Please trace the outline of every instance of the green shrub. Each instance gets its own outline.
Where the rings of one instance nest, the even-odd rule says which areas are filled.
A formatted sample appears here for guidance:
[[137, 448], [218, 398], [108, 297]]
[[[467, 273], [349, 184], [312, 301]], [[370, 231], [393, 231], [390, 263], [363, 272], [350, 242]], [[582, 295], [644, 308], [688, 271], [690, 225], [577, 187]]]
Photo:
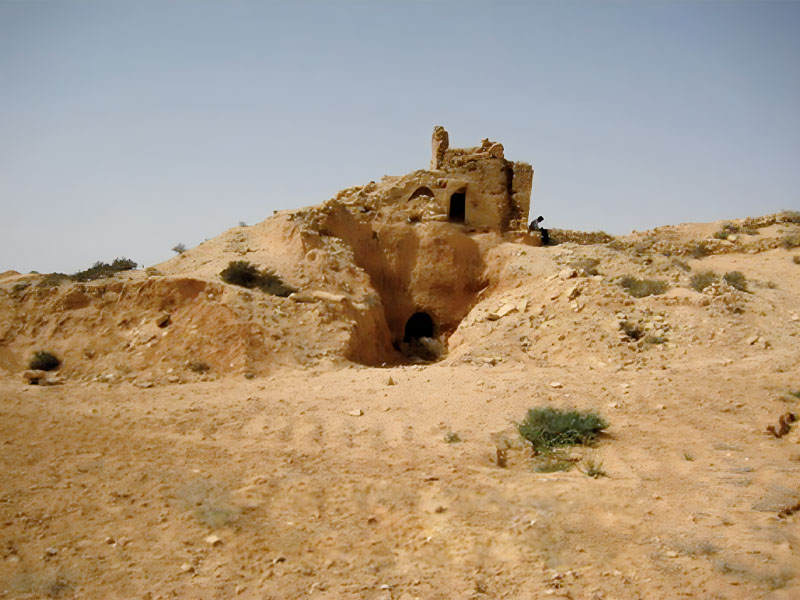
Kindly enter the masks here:
[[448, 444], [458, 443], [462, 441], [460, 435], [456, 432], [449, 431], [444, 438], [445, 442], [450, 443]]
[[781, 246], [786, 249], [792, 249], [796, 247], [800, 246], [800, 232], [792, 232], [784, 235], [781, 239]]
[[707, 287], [711, 285], [717, 281], [718, 277], [713, 271], [705, 271], [693, 275], [690, 280], [690, 285], [695, 291], [702, 292]]
[[196, 373], [201, 374], [208, 372], [211, 368], [207, 363], [200, 361], [192, 361], [187, 364], [187, 368], [192, 371]]
[[532, 465], [534, 471], [540, 473], [547, 473], [568, 471], [575, 465], [575, 459], [571, 458], [563, 452], [557, 451], [547, 451], [534, 457]]
[[38, 287], [43, 288], [52, 287], [56, 287], [60, 285], [65, 282], [70, 281], [70, 277], [68, 275], [61, 273], [51, 273], [44, 276], [40, 282], [38, 283]]
[[221, 279], [227, 283], [244, 287], [250, 289], [257, 288], [269, 294], [281, 297], [286, 297], [297, 290], [286, 284], [276, 275], [268, 270], [260, 271], [258, 268], [247, 261], [232, 261], [220, 274]]
[[685, 272], [687, 272], [691, 271], [691, 268], [689, 264], [684, 261], [675, 258], [673, 259], [672, 260], [672, 264]]
[[628, 291], [633, 297], [640, 298], [652, 295], [659, 295], [664, 293], [668, 288], [667, 283], [660, 280], [642, 279], [626, 276], [620, 281], [620, 285]]
[[639, 340], [642, 336], [644, 332], [638, 324], [626, 321], [620, 324], [620, 329], [625, 333], [627, 337], [634, 341]]
[[173, 247], [172, 251], [178, 254], [182, 254], [186, 251], [186, 247], [183, 243], [179, 243]]
[[782, 222], [792, 223], [800, 225], [800, 211], [783, 211], [780, 215]]
[[547, 407], [539, 407], [529, 409], [525, 419], [516, 425], [521, 436], [531, 444], [536, 452], [545, 452], [557, 447], [579, 444], [588, 444], [594, 441], [599, 433], [608, 426], [607, 422], [597, 413], [571, 410], [564, 410]]
[[731, 223], [724, 223], [719, 231], [714, 233], [714, 237], [718, 239], [726, 239], [733, 234], [759, 235], [759, 231], [755, 228], [742, 226]]
[[109, 277], [118, 272], [129, 270], [133, 269], [137, 267], [137, 263], [130, 259], [124, 258], [117, 258], [110, 264], [99, 261], [87, 270], [76, 272], [69, 277], [76, 281], [89, 281]]
[[53, 354], [49, 352], [40, 350], [34, 353], [29, 363], [29, 369], [48, 371], [57, 369], [61, 364], [61, 360]]
[[724, 281], [729, 285], [734, 288], [741, 291], [747, 291], [747, 281], [745, 276], [741, 272], [737, 271], [733, 271], [731, 272], [727, 272], [723, 277]]
[[707, 245], [702, 242], [691, 245], [689, 252], [690, 256], [695, 259], [699, 259], [709, 255], [709, 251]]
[[595, 479], [607, 476], [607, 473], [602, 469], [603, 465], [602, 461], [593, 459], [587, 459], [583, 461], [581, 471], [588, 476]]

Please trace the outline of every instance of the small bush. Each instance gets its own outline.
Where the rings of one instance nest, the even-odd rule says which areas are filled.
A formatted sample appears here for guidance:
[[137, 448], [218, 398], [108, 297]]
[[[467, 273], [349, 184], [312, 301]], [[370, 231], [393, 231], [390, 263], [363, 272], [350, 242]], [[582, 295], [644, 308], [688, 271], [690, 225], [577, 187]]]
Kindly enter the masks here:
[[786, 249], [792, 249], [800, 246], [800, 232], [786, 233], [781, 239], [781, 246]]
[[695, 259], [700, 259], [704, 257], [709, 255], [709, 250], [705, 243], [701, 242], [692, 245], [689, 250], [690, 256]]
[[137, 263], [127, 258], [117, 258], [110, 264], [99, 261], [87, 270], [76, 272], [69, 277], [76, 281], [89, 281], [109, 277], [118, 272], [129, 270], [133, 269], [137, 267]]
[[696, 460], [694, 456], [691, 452], [685, 451], [684, 450], [683, 455], [684, 460], [688, 461], [690, 462]]
[[461, 442], [462, 440], [459, 434], [456, 432], [449, 431], [445, 436], [444, 439], [445, 442], [450, 444], [457, 443]]
[[249, 289], [258, 288], [267, 293], [281, 297], [286, 297], [297, 290], [285, 284], [277, 275], [267, 270], [261, 271], [258, 268], [247, 261], [233, 261], [219, 274], [223, 281], [227, 283], [244, 287]]
[[212, 368], [207, 363], [200, 361], [193, 361], [188, 363], [187, 368], [193, 372], [200, 374], [203, 374], [209, 371]]
[[702, 292], [707, 287], [711, 285], [717, 281], [718, 277], [713, 271], [705, 271], [693, 275], [690, 280], [690, 285], [695, 291]]
[[792, 223], [800, 225], [800, 211], [783, 211], [780, 215], [782, 222]]
[[31, 359], [29, 363], [29, 368], [35, 370], [51, 371], [57, 369], [61, 364], [61, 360], [52, 353], [45, 351], [36, 351]]
[[718, 239], [726, 239], [733, 234], [759, 235], [759, 231], [752, 227], [741, 226], [731, 223], [725, 223], [720, 230], [714, 233], [714, 237]]
[[588, 476], [595, 479], [607, 476], [607, 473], [602, 469], [603, 465], [602, 461], [591, 459], [587, 459], [583, 461], [581, 471]]
[[796, 264], [800, 265], [800, 255], [794, 255], [792, 259], [794, 264]]
[[568, 471], [575, 465], [575, 460], [566, 455], [565, 453], [556, 451], [547, 451], [535, 457], [532, 463], [533, 470], [538, 473], [542, 473], [563, 472]]
[[68, 275], [61, 273], [51, 273], [44, 276], [40, 282], [38, 283], [38, 287], [43, 288], [53, 287], [57, 287], [66, 282], [70, 281], [70, 277]]
[[600, 261], [594, 258], [581, 258], [569, 263], [569, 266], [577, 271], [580, 276], [591, 276], [598, 275], [598, 271], [596, 267], [598, 266]]
[[723, 277], [724, 281], [729, 285], [734, 288], [740, 291], [747, 291], [747, 281], [745, 276], [741, 272], [737, 271], [733, 271], [731, 272], [727, 272]]
[[633, 297], [640, 298], [652, 295], [659, 295], [664, 293], [668, 288], [667, 283], [660, 280], [642, 279], [626, 276], [620, 281], [620, 285], [628, 291]]
[[536, 452], [545, 452], [556, 447], [579, 444], [588, 444], [594, 441], [599, 433], [608, 426], [607, 422], [595, 412], [569, 411], [547, 407], [529, 408], [526, 418], [516, 426], [521, 436], [531, 444]]
[[178, 244], [172, 248], [172, 251], [177, 253], [178, 254], [182, 254], [186, 251], [186, 247], [184, 244], [180, 243]]
[[684, 261], [675, 258], [673, 259], [672, 260], [672, 264], [685, 272], [687, 272], [691, 271], [691, 268], [689, 264]]
[[634, 341], [639, 340], [642, 336], [644, 332], [643, 331], [638, 324], [627, 321], [621, 323], [620, 328], [626, 335], [629, 338]]

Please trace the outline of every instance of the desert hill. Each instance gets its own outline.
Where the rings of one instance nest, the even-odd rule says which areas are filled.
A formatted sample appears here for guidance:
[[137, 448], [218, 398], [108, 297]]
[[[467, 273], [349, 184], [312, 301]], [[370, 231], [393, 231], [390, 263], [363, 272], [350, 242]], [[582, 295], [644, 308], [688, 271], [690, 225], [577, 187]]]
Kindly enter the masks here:
[[[362, 212], [363, 205], [332, 200], [322, 206], [278, 214], [255, 226], [234, 228], [147, 271], [127, 271], [97, 282], [48, 284], [45, 276], [9, 274], [0, 283], [0, 310], [6, 325], [0, 343], [0, 368], [10, 375], [23, 371], [33, 350], [46, 349], [64, 357], [61, 374], [68, 378], [134, 381], [145, 385], [235, 374], [261, 375], [283, 366], [342, 365], [350, 361], [367, 365], [402, 364], [414, 359], [401, 351], [405, 325], [420, 305], [432, 316], [437, 335], [445, 346], [440, 357], [447, 363], [510, 359], [538, 365], [582, 365], [712, 360], [733, 347], [731, 360], [754, 349], [737, 343], [755, 336], [775, 350], [795, 346], [794, 328], [783, 326], [797, 316], [797, 273], [790, 248], [800, 229], [788, 213], [738, 221], [670, 226], [598, 243], [586, 243], [577, 232], [561, 232], [563, 239], [578, 238], [547, 248], [435, 220], [410, 223], [393, 209], [387, 218]], [[231, 262], [243, 260], [273, 271], [297, 291], [286, 298], [225, 283], [218, 276]], [[661, 294], [634, 299], [619, 283], [624, 276], [664, 281], [667, 289]], [[711, 270], [718, 276], [706, 290], [693, 289], [692, 276]], [[733, 270], [744, 275], [744, 289], [733, 288], [721, 278]], [[750, 230], [751, 234], [732, 234], [733, 242], [713, 236], [725, 227]], [[637, 339], [626, 337], [620, 323], [644, 332]], [[188, 366], [201, 361], [210, 368], [203, 374], [192, 373]], [[665, 343], [646, 344], [649, 334]]]
[[[409, 600], [420, 598], [763, 598], [787, 600], [800, 595], [800, 426], [789, 415], [800, 416], [800, 216], [794, 212], [727, 221], [674, 225], [614, 238], [600, 232], [550, 231], [551, 246], [526, 228], [531, 166], [505, 160], [501, 145], [487, 140], [472, 149], [449, 149], [445, 132], [436, 129], [430, 169], [345, 190], [321, 205], [276, 214], [257, 225], [233, 228], [158, 265], [89, 281], [8, 271], [0, 275], [0, 524], [0, 598], [355, 598]], [[573, 447], [554, 461], [521, 439], [515, 426], [532, 406], [583, 409], [603, 416], [609, 426], [592, 445]], [[60, 368], [45, 375], [27, 371], [32, 354], [43, 349], [63, 360]], [[220, 276], [237, 261], [247, 261], [259, 279], [248, 288]]]

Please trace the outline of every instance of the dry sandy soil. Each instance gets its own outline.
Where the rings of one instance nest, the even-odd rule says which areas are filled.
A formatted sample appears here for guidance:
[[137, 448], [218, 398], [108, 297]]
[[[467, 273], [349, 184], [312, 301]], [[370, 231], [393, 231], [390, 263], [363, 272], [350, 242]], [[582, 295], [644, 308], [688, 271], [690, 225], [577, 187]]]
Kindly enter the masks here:
[[[369, 365], [370, 352], [353, 354], [353, 340], [392, 335], [392, 324], [361, 318], [375, 308], [363, 298], [342, 310], [341, 287], [312, 298], [240, 298], [241, 290], [221, 283], [214, 276], [231, 258], [221, 249], [247, 233], [238, 229], [223, 235], [220, 242], [159, 266], [159, 272], [125, 274], [112, 282], [37, 288], [36, 277], [6, 272], [0, 280], [0, 376], [0, 598], [363, 598], [368, 599], [523, 598], [625, 599], [636, 598], [800, 598], [800, 514], [781, 513], [800, 503], [800, 423], [779, 439], [764, 430], [786, 412], [800, 412], [800, 366], [800, 250], [779, 247], [782, 237], [799, 233], [800, 225], [773, 221], [727, 242], [712, 238], [720, 223], [671, 226], [601, 244], [568, 243], [544, 248], [509, 242], [485, 243], [486, 284], [451, 327], [441, 326], [448, 350], [439, 362], [416, 364], [375, 346], [391, 359]], [[610, 425], [594, 446], [573, 449], [574, 467], [566, 472], [537, 473], [531, 450], [519, 442], [514, 426], [533, 405], [597, 410]], [[46, 346], [65, 356], [61, 385], [27, 386], [20, 377], [31, 350]], [[284, 334], [267, 355], [225, 346], [270, 323]], [[700, 292], [691, 289], [691, 276], [705, 270], [744, 273], [747, 292], [719, 282]], [[664, 280], [671, 289], [662, 295], [633, 298], [618, 283], [627, 274]], [[206, 360], [211, 371], [199, 375], [184, 367], [188, 359]], [[597, 275], [571, 270], [585, 258], [597, 259]], [[166, 309], [172, 317], [167, 336], [151, 322]], [[709, 254], [693, 258], [688, 248], [705, 239]], [[603, 478], [583, 474], [590, 462], [602, 463]], [[506, 469], [496, 465], [496, 448], [509, 448]], [[358, 297], [358, 272], [347, 283]], [[172, 294], [169, 307], [154, 300]]]

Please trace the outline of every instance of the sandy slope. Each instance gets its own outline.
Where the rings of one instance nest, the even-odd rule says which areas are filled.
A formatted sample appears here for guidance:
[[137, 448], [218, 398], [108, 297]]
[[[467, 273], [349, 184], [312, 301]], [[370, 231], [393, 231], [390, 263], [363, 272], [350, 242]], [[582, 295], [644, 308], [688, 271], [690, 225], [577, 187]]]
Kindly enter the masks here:
[[[7, 378], [0, 380], [0, 522], [2, 526], [1, 597], [162, 598], [580, 598], [795, 598], [800, 596], [800, 516], [778, 517], [779, 511], [800, 502], [800, 424], [780, 440], [763, 431], [789, 409], [800, 413], [799, 400], [786, 392], [800, 390], [800, 265], [773, 242], [798, 226], [773, 225], [699, 260], [654, 248], [654, 241], [679, 247], [709, 237], [720, 224], [696, 224], [635, 234], [615, 246], [566, 244], [547, 249], [503, 243], [485, 251], [490, 284], [452, 334], [448, 356], [436, 364], [366, 367], [331, 355], [274, 364], [254, 379], [243, 378], [244, 367], [224, 376], [216, 364], [207, 382], [181, 371], [171, 385], [147, 364], [110, 384], [90, 381], [95, 372], [82, 365], [60, 387], [23, 386], [18, 364], [6, 357]], [[577, 469], [549, 474], [533, 472], [527, 449], [510, 449], [508, 469], [495, 465], [496, 446], [514, 442], [513, 423], [535, 404], [592, 409], [607, 417], [611, 427], [595, 447], [575, 450], [575, 458], [600, 461], [608, 476], [592, 480]], [[719, 285], [700, 293], [689, 288], [691, 275], [706, 269], [745, 273], [749, 293]], [[619, 287], [618, 278], [627, 274], [665, 279], [673, 288], [665, 295], [634, 299]], [[189, 330], [197, 308], [210, 321], [229, 314], [231, 328], [242, 315], [223, 303], [212, 310], [205, 300], [176, 312], [176, 324]], [[19, 329], [5, 350], [9, 356], [42, 342], [30, 329]], [[586, 256], [599, 259], [596, 277], [573, 277], [569, 265]], [[94, 319], [92, 304], [67, 313], [48, 303], [49, 318]], [[620, 323], [636, 324], [646, 335], [635, 341], [621, 332]], [[35, 298], [22, 291], [18, 303], [36, 311]], [[303, 313], [284, 309], [287, 331]], [[127, 352], [108, 342], [109, 362]], [[280, 299], [299, 312], [316, 306]], [[53, 303], [71, 293], [66, 287], [48, 296]], [[125, 328], [109, 320], [105, 337]], [[457, 432], [463, 442], [445, 443], [448, 432]], [[8, 276], [6, 289], [24, 276]]]

